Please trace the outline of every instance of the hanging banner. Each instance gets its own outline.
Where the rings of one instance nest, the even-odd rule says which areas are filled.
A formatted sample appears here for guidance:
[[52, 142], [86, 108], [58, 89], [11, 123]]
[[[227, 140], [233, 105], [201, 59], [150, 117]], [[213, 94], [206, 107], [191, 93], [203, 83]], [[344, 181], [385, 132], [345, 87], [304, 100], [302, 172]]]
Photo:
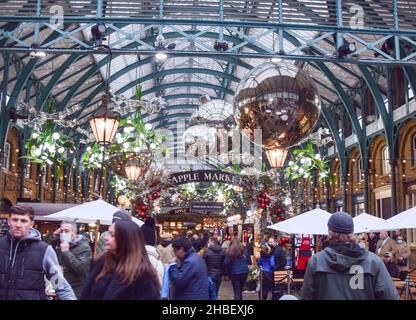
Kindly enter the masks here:
[[191, 211], [196, 211], [215, 212], [220, 212], [224, 210], [224, 204], [221, 202], [192, 202], [191, 205]]
[[237, 175], [220, 171], [208, 170], [196, 170], [198, 171], [193, 171], [177, 173], [170, 175], [169, 178], [170, 182], [175, 185], [178, 185], [195, 182], [210, 182], [225, 183], [234, 185], [238, 185], [240, 186], [244, 184], [243, 178]]

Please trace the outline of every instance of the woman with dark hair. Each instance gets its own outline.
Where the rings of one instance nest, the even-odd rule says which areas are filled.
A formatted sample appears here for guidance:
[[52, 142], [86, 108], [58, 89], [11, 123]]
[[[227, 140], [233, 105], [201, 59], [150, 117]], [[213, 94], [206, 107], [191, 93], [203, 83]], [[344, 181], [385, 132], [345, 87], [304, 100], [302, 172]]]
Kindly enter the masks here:
[[143, 232], [134, 222], [128, 221], [117, 221], [111, 225], [105, 238], [105, 247], [107, 251], [96, 258], [85, 285], [82, 292], [81, 299], [90, 300], [156, 300], [160, 299], [160, 286], [155, 269], [151, 266], [144, 244]]
[[242, 294], [245, 282], [247, 278], [248, 272], [248, 265], [247, 260], [244, 254], [246, 253], [245, 246], [235, 237], [231, 242], [230, 246], [226, 252], [226, 256], [224, 262], [224, 266], [228, 267], [228, 271], [232, 283], [234, 294], [234, 300], [242, 300]]

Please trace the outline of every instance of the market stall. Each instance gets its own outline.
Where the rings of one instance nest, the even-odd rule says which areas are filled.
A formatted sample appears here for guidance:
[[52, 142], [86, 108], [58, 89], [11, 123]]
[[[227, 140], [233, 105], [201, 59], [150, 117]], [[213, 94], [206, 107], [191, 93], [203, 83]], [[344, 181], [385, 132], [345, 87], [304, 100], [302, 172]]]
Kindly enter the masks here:
[[401, 229], [405, 229], [416, 228], [416, 207], [414, 207], [394, 216], [387, 220], [386, 221], [388, 226], [388, 230]]
[[318, 208], [316, 208], [281, 222], [279, 222], [268, 227], [270, 229], [282, 232], [289, 234], [298, 234], [321, 235], [328, 235], [328, 230], [327, 223], [329, 218], [332, 217], [330, 213]]
[[385, 230], [389, 230], [388, 224], [386, 220], [377, 217], [370, 214], [365, 213], [361, 213], [361, 214], [353, 218], [354, 224], [354, 233], [360, 233], [375, 232]]

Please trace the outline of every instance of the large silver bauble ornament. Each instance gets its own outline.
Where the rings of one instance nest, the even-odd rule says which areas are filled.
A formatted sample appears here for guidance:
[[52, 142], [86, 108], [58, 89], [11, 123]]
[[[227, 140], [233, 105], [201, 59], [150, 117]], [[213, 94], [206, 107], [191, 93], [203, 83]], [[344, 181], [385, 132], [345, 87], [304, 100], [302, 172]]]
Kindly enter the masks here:
[[235, 125], [233, 114], [233, 105], [230, 103], [223, 100], [217, 99], [210, 100], [209, 97], [201, 97], [201, 103], [196, 111], [194, 111], [189, 120], [189, 127], [184, 133], [183, 138], [185, 145], [185, 151], [188, 156], [199, 157], [204, 157], [208, 155], [214, 155], [218, 153], [228, 153], [232, 147], [231, 133], [232, 129]]
[[187, 156], [198, 157], [204, 157], [213, 152], [216, 145], [216, 129], [203, 124], [195, 125], [190, 127], [185, 131], [183, 135], [183, 139], [185, 146], [185, 152]]
[[318, 120], [321, 106], [317, 87], [306, 71], [289, 62], [267, 62], [253, 69], [242, 79], [237, 88], [234, 101], [234, 115], [237, 124], [241, 130], [248, 133], [253, 137], [256, 129], [260, 129], [262, 134], [262, 145], [267, 149], [288, 148], [301, 142], [310, 135]]
[[206, 101], [199, 106], [198, 110], [194, 111], [191, 116], [189, 122], [190, 126], [197, 124], [205, 124], [210, 126], [214, 126], [218, 128], [224, 128], [229, 129], [235, 125], [235, 121], [233, 115], [233, 105], [225, 100], [217, 99], [210, 100], [203, 100]]

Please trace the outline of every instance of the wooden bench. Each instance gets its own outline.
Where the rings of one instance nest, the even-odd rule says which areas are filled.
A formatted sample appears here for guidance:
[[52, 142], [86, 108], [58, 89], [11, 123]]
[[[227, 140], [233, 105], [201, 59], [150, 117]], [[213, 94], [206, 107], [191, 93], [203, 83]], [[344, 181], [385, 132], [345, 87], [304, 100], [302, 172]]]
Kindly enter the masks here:
[[[304, 279], [299, 279], [293, 278], [293, 273], [290, 269], [289, 271], [274, 271], [274, 283], [276, 286], [279, 285], [286, 285], [286, 290], [285, 290], [287, 294], [290, 294], [290, 290], [293, 290], [300, 294], [300, 288], [302, 287]], [[289, 281], [289, 286], [288, 283], [288, 279]]]

